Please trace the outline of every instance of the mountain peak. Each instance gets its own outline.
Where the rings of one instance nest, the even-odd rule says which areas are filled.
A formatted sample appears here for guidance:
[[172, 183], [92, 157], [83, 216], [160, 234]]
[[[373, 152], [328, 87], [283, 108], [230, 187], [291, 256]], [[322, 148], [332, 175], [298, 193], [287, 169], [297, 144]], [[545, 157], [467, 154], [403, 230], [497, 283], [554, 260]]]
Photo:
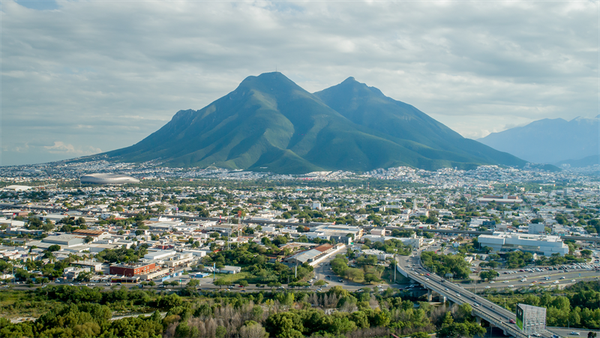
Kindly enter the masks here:
[[312, 95], [278, 71], [245, 78], [235, 90], [197, 111], [191, 110], [181, 111], [168, 123], [159, 130], [133, 146], [113, 151], [105, 155], [118, 161], [137, 162], [157, 160], [168, 166], [213, 166], [236, 169], [265, 170], [282, 173], [301, 173], [324, 170], [339, 170], [362, 171], [405, 165], [428, 169], [451, 167], [470, 168], [478, 164], [501, 164], [524, 165], [523, 161], [506, 154], [499, 153], [474, 141], [467, 140], [413, 107], [384, 96], [378, 89], [359, 82], [350, 76], [343, 83]]

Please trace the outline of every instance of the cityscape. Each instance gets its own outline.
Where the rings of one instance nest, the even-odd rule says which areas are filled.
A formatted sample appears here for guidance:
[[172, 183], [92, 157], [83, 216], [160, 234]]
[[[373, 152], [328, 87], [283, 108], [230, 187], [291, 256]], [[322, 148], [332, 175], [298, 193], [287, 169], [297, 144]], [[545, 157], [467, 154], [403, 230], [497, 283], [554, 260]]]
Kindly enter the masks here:
[[0, 0], [1, 38], [0, 85], [0, 338], [600, 338], [600, 176], [599, 47], [600, 1], [453, 1], [291, 0], [205, 1]]
[[[151, 163], [74, 162], [1, 168], [0, 221], [2, 236], [0, 277], [5, 291], [52, 295], [48, 301], [81, 303], [82, 293], [96, 292], [103, 297], [143, 297], [145, 302], [127, 301], [118, 307], [108, 303], [104, 305], [111, 314], [108, 323], [132, 319], [166, 321], [178, 311], [196, 311], [186, 299], [248, 297], [255, 305], [252, 311], [263, 311], [253, 325], [221, 325], [228, 332], [254, 329], [265, 335], [287, 335], [271, 321], [293, 309], [314, 309], [348, 319], [369, 309], [387, 317], [387, 324], [340, 329], [347, 336], [426, 333], [435, 327], [434, 309], [463, 312], [464, 325], [473, 325], [469, 318], [482, 319], [465, 335], [532, 336], [550, 337], [594, 334], [600, 314], [597, 304], [600, 264], [600, 217], [600, 179], [590, 171], [548, 171], [535, 168], [518, 169], [487, 165], [474, 170], [442, 169], [432, 171], [403, 167], [359, 173], [326, 171], [295, 175], [220, 169], [155, 168]], [[43, 317], [32, 300], [17, 307], [2, 307], [2, 316], [12, 324], [24, 326]], [[390, 299], [404, 299], [429, 318], [410, 328], [392, 325], [395, 316], [405, 316], [394, 308]], [[159, 305], [166, 301], [188, 304], [180, 310]], [[455, 324], [442, 324], [437, 333], [456, 330]], [[532, 315], [543, 305], [544, 319]], [[181, 330], [181, 321], [164, 329]], [[204, 324], [195, 328], [210, 333]], [[558, 299], [568, 299], [560, 308]], [[582, 292], [592, 293], [580, 299]], [[152, 329], [161, 333], [162, 326]]]

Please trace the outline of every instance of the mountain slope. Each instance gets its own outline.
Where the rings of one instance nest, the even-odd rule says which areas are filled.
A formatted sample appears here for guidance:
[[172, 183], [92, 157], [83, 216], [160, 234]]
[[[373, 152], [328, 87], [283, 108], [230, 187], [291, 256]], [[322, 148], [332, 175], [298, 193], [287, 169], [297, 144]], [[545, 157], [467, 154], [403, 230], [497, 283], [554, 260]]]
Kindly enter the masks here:
[[576, 118], [570, 121], [562, 119], [546, 119], [535, 121], [525, 126], [512, 128], [498, 133], [493, 133], [478, 141], [496, 149], [507, 152], [531, 162], [540, 163], [556, 163], [582, 159], [600, 154], [599, 144], [600, 126], [600, 115], [594, 118]]
[[[212, 165], [220, 167], [270, 171], [282, 173], [301, 173], [319, 170], [341, 170], [362, 171], [403, 165], [429, 169], [452, 166], [464, 168], [482, 164], [521, 164], [518, 159], [508, 155], [506, 159], [493, 155], [497, 152], [486, 147], [469, 152], [461, 149], [461, 143], [477, 142], [466, 140], [456, 133], [411, 106], [387, 98], [381, 94], [375, 101], [365, 103], [374, 107], [373, 122], [350, 115], [341, 105], [327, 104], [327, 95], [309, 93], [280, 73], [275, 72], [248, 77], [233, 91], [200, 110], [181, 110], [162, 128], [135, 145], [103, 154], [114, 160], [138, 162], [156, 160], [171, 166], [193, 166], [206, 167]], [[384, 102], [395, 102], [397, 106], [411, 107], [418, 123], [404, 126], [402, 119], [391, 119], [400, 114], [392, 106], [376, 105], [377, 100]], [[444, 143], [457, 144], [452, 148]]]
[[[434, 159], [460, 159], [464, 161], [495, 163], [520, 166], [524, 164], [523, 161], [511, 155], [491, 148], [476, 141], [464, 138], [459, 134], [412, 106], [385, 96], [379, 89], [357, 82], [354, 78], [350, 77], [340, 84], [314, 94], [325, 103], [350, 120], [360, 125], [366, 126], [391, 137], [398, 143], [403, 143], [408, 147], [414, 147], [421, 154]], [[416, 144], [428, 146], [426, 148], [420, 147]]]

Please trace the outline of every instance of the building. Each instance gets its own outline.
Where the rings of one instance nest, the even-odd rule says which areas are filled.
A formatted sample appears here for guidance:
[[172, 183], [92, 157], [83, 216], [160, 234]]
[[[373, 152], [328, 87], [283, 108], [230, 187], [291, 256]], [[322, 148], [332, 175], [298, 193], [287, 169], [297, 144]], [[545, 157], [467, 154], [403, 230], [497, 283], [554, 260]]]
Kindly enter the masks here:
[[487, 204], [491, 202], [494, 202], [498, 204], [518, 204], [523, 203], [523, 200], [516, 196], [505, 195], [501, 196], [490, 195], [486, 195], [482, 197], [477, 199], [478, 203], [481, 204]]
[[328, 257], [339, 252], [346, 247], [345, 245], [340, 243], [333, 246], [329, 244], [324, 244], [309, 250], [298, 253], [285, 259], [285, 262], [289, 265], [300, 265], [306, 263], [312, 266], [315, 266]]
[[527, 335], [531, 335], [535, 333], [538, 333], [546, 329], [546, 308], [533, 306], [524, 304], [517, 304], [516, 319], [516, 325], [521, 331]]
[[85, 242], [85, 236], [68, 235], [64, 234], [57, 236], [49, 236], [43, 239], [42, 238], [42, 243], [46, 243], [52, 245], [56, 244], [62, 247], [70, 247], [79, 245], [83, 245]]
[[175, 256], [177, 252], [173, 250], [161, 250], [157, 251], [152, 251], [144, 255], [144, 259], [153, 260], [163, 260], [168, 259]]
[[73, 234], [77, 235], [84, 236], [84, 237], [89, 236], [93, 238], [101, 239], [110, 238], [111, 236], [109, 232], [100, 230], [79, 229], [73, 231]]
[[110, 274], [126, 276], [130, 277], [135, 276], [142, 275], [146, 275], [157, 270], [157, 266], [153, 262], [148, 264], [131, 265], [123, 264], [116, 264], [110, 266]]
[[529, 223], [528, 232], [530, 234], [545, 234], [545, 224], [543, 223], [531, 223], [530, 225]]
[[363, 235], [363, 230], [361, 227], [344, 225], [327, 224], [323, 225], [319, 225], [312, 229], [312, 231], [304, 234], [306, 236], [310, 239], [319, 238], [327, 240], [334, 240], [339, 243], [344, 243], [348, 244], [353, 239], [355, 240], [361, 238]]
[[129, 176], [125, 175], [116, 174], [108, 173], [97, 173], [85, 175], [80, 178], [80, 182], [83, 184], [102, 184], [113, 185], [131, 183], [139, 183], [139, 180]]
[[560, 237], [547, 235], [536, 235], [516, 233], [494, 232], [493, 235], [481, 235], [478, 237], [478, 241], [482, 247], [488, 246], [494, 251], [512, 251], [517, 250], [550, 256], [553, 254], [557, 253], [563, 256], [569, 252], [568, 246], [564, 243]]

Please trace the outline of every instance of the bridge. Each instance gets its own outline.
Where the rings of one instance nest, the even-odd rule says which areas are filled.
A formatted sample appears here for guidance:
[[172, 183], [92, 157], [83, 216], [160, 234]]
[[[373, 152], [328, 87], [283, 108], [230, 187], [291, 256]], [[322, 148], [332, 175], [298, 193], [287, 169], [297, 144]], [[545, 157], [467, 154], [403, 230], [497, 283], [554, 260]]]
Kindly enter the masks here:
[[[473, 308], [472, 315], [479, 320], [483, 319], [488, 322], [492, 326], [502, 330], [505, 335], [517, 338], [528, 338], [528, 335], [523, 333], [511, 320], [515, 321], [516, 315], [510, 311], [496, 304], [465, 289], [458, 285], [436, 275], [427, 270], [422, 266], [420, 258], [420, 252], [409, 256], [397, 256], [398, 263], [397, 268], [398, 272], [423, 286], [428, 292], [428, 300], [431, 300], [434, 293], [440, 295], [444, 301], [448, 301], [460, 305], [467, 303]], [[552, 338], [555, 333], [547, 330], [538, 332], [542, 338]]]

